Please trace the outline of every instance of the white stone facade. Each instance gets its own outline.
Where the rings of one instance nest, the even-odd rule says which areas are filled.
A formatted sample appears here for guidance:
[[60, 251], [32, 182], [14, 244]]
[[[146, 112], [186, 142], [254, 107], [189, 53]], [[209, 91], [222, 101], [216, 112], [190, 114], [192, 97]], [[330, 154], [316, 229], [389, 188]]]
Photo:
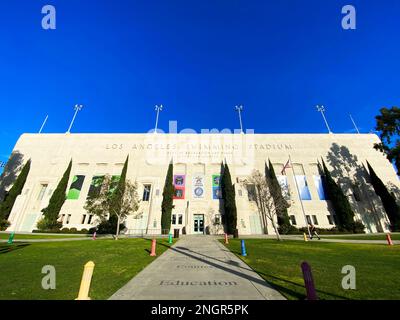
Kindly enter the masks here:
[[[223, 233], [223, 226], [218, 224], [221, 201], [213, 198], [212, 175], [219, 174], [221, 161], [226, 160], [236, 189], [237, 221], [239, 233], [244, 235], [261, 233], [261, 222], [255, 202], [249, 200], [246, 187], [240, 183], [255, 169], [264, 172], [265, 162], [270, 159], [278, 176], [290, 155], [294, 168], [285, 171], [290, 195], [289, 215], [298, 228], [306, 225], [293, 174], [294, 169], [296, 176], [305, 176], [311, 200], [302, 200], [305, 212], [318, 228], [333, 228], [329, 201], [321, 200], [315, 182], [318, 178], [317, 161], [323, 159], [348, 196], [356, 215], [366, 226], [366, 232], [388, 231], [388, 221], [379, 198], [368, 183], [359, 187], [361, 196], [358, 200], [354, 190], [349, 188], [349, 182], [357, 181], [363, 165], [368, 161], [385, 184], [390, 184], [395, 192], [400, 186], [395, 170], [384, 155], [373, 149], [373, 144], [380, 141], [375, 134], [159, 134], [22, 134], [13, 151], [19, 152], [24, 161], [31, 159], [31, 169], [23, 190], [16, 202], [9, 218], [11, 225], [8, 230], [21, 231], [32, 231], [41, 215], [41, 209], [46, 207], [52, 193], [72, 158], [73, 163], [69, 184], [75, 175], [83, 175], [84, 179], [78, 199], [67, 199], [61, 211], [64, 227], [82, 229], [88, 229], [96, 223], [96, 219], [86, 216], [83, 224], [83, 216], [88, 214], [83, 209], [93, 176], [110, 175], [120, 175], [125, 159], [129, 155], [127, 179], [139, 182], [139, 195], [142, 200], [144, 185], [150, 185], [149, 201], [141, 201], [140, 209], [141, 215], [127, 218], [126, 225], [129, 233], [160, 233], [162, 192], [169, 162], [173, 159], [175, 175], [185, 175], [184, 199], [174, 200], [175, 223], [171, 229], [185, 229], [187, 235], [199, 231], [200, 223], [212, 233]], [[193, 178], [197, 175], [203, 176], [203, 194], [195, 197]], [[270, 222], [267, 227], [269, 235], [274, 233]]]

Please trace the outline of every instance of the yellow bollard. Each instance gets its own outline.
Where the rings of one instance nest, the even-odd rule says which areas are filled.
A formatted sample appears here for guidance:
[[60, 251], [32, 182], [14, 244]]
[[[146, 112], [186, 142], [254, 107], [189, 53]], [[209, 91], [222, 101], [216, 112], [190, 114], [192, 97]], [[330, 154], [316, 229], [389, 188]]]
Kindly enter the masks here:
[[308, 241], [307, 237], [305, 233], [303, 233], [304, 239], [304, 241], [308, 242], [306, 241]]
[[88, 297], [89, 293], [91, 281], [92, 276], [95, 265], [93, 261], [90, 261], [85, 264], [79, 291], [78, 296], [75, 300], [91, 300], [89, 296]]

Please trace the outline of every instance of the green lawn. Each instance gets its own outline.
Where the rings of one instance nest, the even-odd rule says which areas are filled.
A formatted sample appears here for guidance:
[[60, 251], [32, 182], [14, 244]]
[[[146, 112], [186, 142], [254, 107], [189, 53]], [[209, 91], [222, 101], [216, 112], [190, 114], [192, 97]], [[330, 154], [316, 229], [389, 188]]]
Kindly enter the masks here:
[[[326, 237], [325, 235], [321, 235], [321, 238], [330, 239], [340, 239], [359, 240], [386, 240], [386, 235], [381, 234], [373, 235], [375, 234], [368, 235], [370, 234], [361, 234], [359, 235], [344, 235], [332, 236]], [[400, 233], [393, 233], [395, 234], [391, 234], [391, 239], [394, 240], [400, 240]]]
[[[55, 239], [66, 238], [85, 237], [90, 236], [92, 235], [83, 234], [79, 235], [73, 234], [61, 234], [57, 235], [49, 234], [37, 234], [31, 233], [33, 234], [15, 234], [14, 236], [14, 240], [38, 239]], [[9, 238], [10, 234], [8, 233], [0, 233], [0, 239], [4, 240]]]
[[[0, 299], [76, 299], [79, 290], [84, 264], [91, 260], [95, 263], [95, 267], [89, 296], [93, 299], [107, 299], [116, 291], [125, 284], [148, 264], [157, 257], [149, 257], [149, 250], [151, 246], [151, 240], [141, 239], [129, 239], [113, 240], [106, 239], [93, 241], [83, 240], [83, 241], [31, 243], [15, 243], [11, 245], [0, 243]], [[56, 270], [56, 290], [43, 290], [41, 284], [42, 278], [46, 275], [41, 273], [42, 267], [46, 265], [53, 265]], [[157, 254], [159, 255], [169, 247], [167, 239], [157, 239]]]
[[[287, 241], [279, 242], [275, 240], [257, 239], [245, 239], [248, 257], [240, 256], [240, 240], [232, 239], [227, 247], [242, 259], [266, 280], [268, 281], [288, 299], [305, 299], [304, 283], [300, 266], [303, 261], [307, 261], [311, 265], [318, 298], [324, 299], [400, 299], [400, 246], [392, 246], [372, 244], [329, 243], [319, 242]], [[345, 275], [340, 273], [344, 265], [353, 265], [356, 269], [356, 290], [344, 290], [341, 286], [342, 279]]]

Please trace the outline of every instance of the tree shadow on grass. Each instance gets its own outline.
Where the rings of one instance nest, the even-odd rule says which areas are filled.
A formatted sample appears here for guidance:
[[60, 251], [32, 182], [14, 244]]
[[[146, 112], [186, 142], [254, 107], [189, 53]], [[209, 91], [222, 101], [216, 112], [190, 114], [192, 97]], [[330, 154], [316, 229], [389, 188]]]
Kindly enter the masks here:
[[0, 244], [0, 254], [4, 254], [9, 253], [16, 250], [25, 248], [26, 247], [30, 245], [31, 244], [25, 243], [21, 243], [23, 244], [11, 244], [13, 245], [7, 244]]

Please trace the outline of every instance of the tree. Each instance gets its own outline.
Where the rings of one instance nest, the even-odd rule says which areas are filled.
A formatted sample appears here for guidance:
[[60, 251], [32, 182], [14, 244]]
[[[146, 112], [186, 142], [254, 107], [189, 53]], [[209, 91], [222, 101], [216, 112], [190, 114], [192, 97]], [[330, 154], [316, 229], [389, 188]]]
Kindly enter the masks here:
[[237, 211], [235, 197], [235, 188], [232, 182], [230, 172], [227, 163], [225, 163], [223, 173], [221, 179], [220, 177], [220, 182], [223, 201], [224, 211], [225, 220], [228, 234], [235, 234], [237, 227]]
[[354, 231], [355, 227], [354, 218], [354, 213], [347, 198], [337, 183], [335, 182], [326, 166], [324, 161], [322, 159], [323, 170], [320, 167], [320, 171], [323, 171], [324, 174], [324, 178], [323, 182], [326, 188], [327, 195], [331, 202], [334, 211], [337, 218], [337, 226], [340, 231]]
[[380, 131], [380, 138], [382, 142], [374, 144], [374, 148], [384, 153], [387, 157], [389, 161], [394, 162], [398, 172], [396, 173], [400, 174], [400, 142], [399, 138], [400, 132], [400, 108], [396, 107], [392, 107], [391, 110], [385, 107], [380, 109], [381, 114], [376, 116], [375, 118], [377, 122], [375, 130]]
[[265, 223], [264, 227], [266, 228], [266, 223], [267, 219], [270, 221], [276, 234], [277, 240], [281, 240], [280, 234], [277, 223], [279, 215], [283, 210], [287, 209], [288, 205], [287, 201], [282, 197], [273, 198], [276, 193], [280, 190], [279, 184], [268, 183], [266, 177], [257, 170], [253, 170], [251, 176], [247, 178], [242, 182], [246, 185], [253, 185], [255, 190], [254, 191], [254, 197], [260, 214], [262, 218]]
[[396, 202], [395, 197], [389, 192], [387, 188], [379, 177], [378, 177], [367, 160], [367, 165], [369, 173], [371, 183], [374, 189], [376, 194], [380, 197], [384, 208], [390, 221], [391, 225], [391, 231], [400, 231], [400, 209]]
[[62, 228], [62, 222], [59, 222], [58, 219], [60, 211], [66, 199], [66, 192], [68, 184], [71, 169], [72, 165], [72, 159], [68, 166], [51, 197], [48, 206], [42, 210], [43, 214], [43, 218], [39, 221], [37, 225], [38, 229], [43, 230], [54, 230]]
[[171, 224], [171, 218], [172, 210], [174, 207], [173, 202], [173, 198], [175, 190], [173, 183], [173, 165], [172, 160], [169, 165], [165, 181], [163, 192], [163, 198], [161, 207], [162, 211], [161, 220], [161, 229], [162, 233], [168, 234], [170, 230]]
[[286, 206], [283, 205], [281, 206], [278, 205], [277, 220], [279, 226], [280, 232], [286, 234], [291, 230], [296, 229], [291, 225], [288, 213], [289, 203], [284, 199], [281, 186], [277, 178], [272, 164], [270, 160], [268, 160], [268, 164], [269, 165], [265, 164], [265, 175], [267, 183], [271, 191], [272, 196], [275, 202], [281, 204], [286, 204]]
[[[100, 225], [103, 230], [115, 232], [115, 239], [118, 240], [120, 226], [128, 216], [137, 213], [137, 216], [142, 214], [138, 212], [140, 202], [137, 190], [137, 183], [132, 183], [124, 177], [122, 186], [120, 178], [118, 186], [115, 190], [110, 192], [112, 188], [112, 180], [110, 176], [106, 175], [103, 180], [102, 186], [98, 194], [90, 198], [89, 196], [84, 207], [86, 211], [98, 217], [101, 221]], [[101, 229], [99, 232], [103, 233]]]
[[29, 173], [31, 164], [30, 158], [23, 167], [20, 173], [9, 191], [4, 199], [0, 204], [0, 223], [7, 225], [7, 220], [15, 203], [16, 199], [21, 193], [25, 184], [27, 177]]

